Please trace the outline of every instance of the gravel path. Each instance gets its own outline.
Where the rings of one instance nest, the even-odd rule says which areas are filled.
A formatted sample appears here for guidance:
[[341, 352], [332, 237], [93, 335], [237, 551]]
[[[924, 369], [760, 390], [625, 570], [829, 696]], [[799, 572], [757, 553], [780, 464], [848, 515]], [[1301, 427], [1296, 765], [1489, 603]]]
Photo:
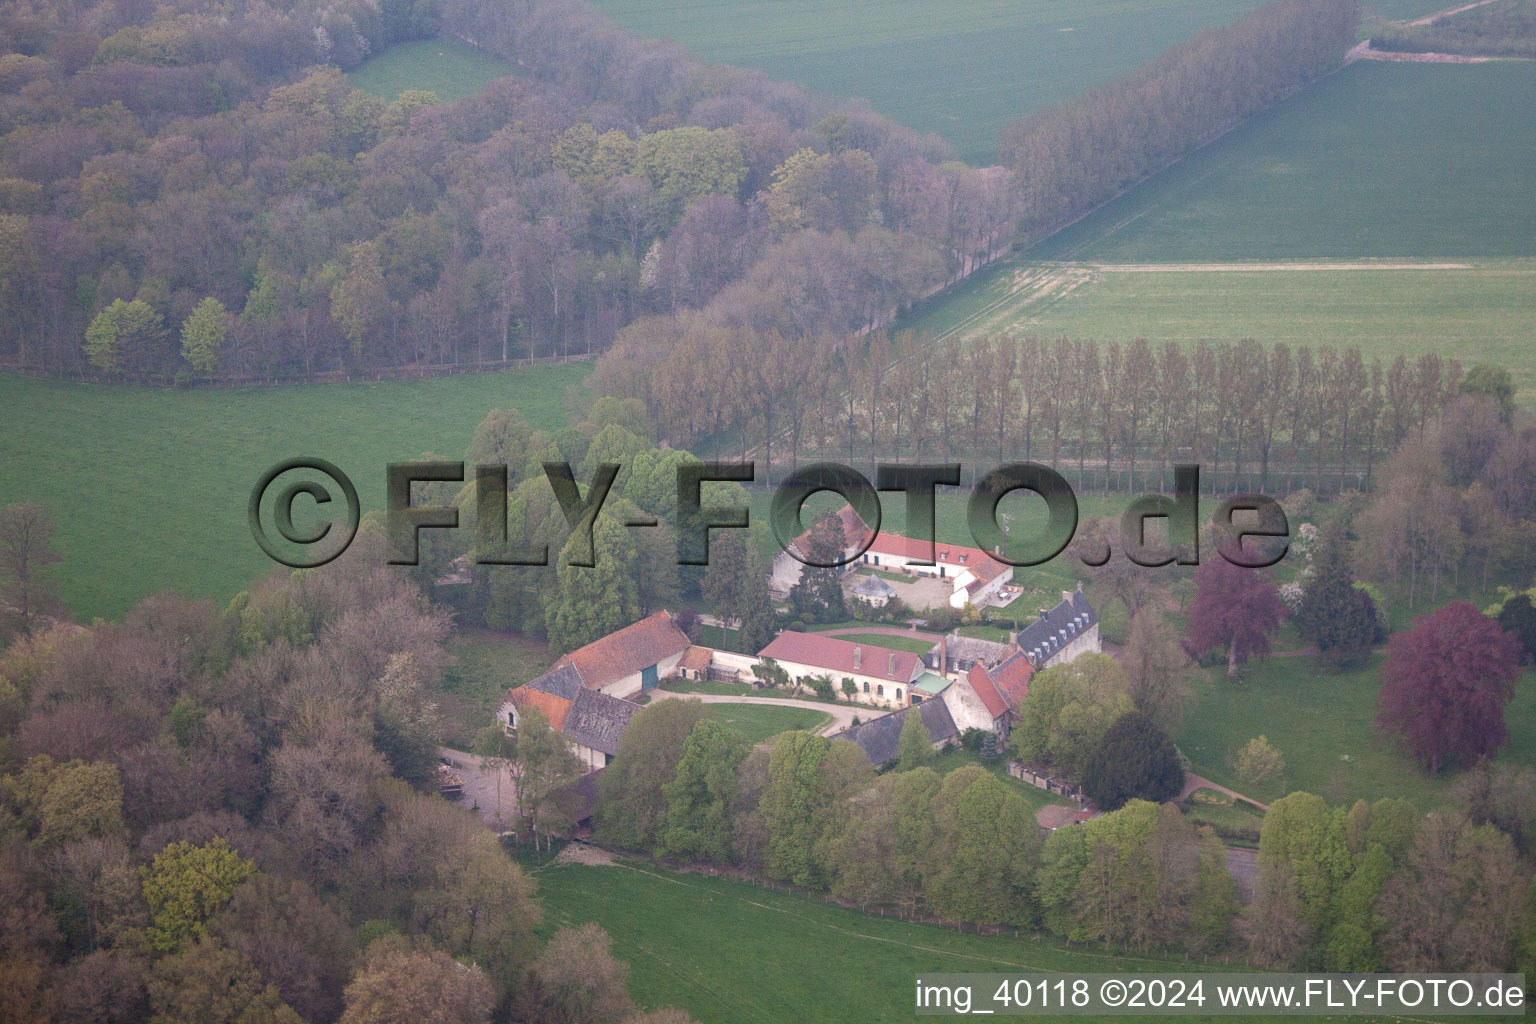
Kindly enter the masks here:
[[1197, 790], [1203, 788], [1207, 788], [1224, 794], [1228, 796], [1251, 804], [1267, 812], [1268, 806], [1231, 789], [1194, 774], [1186, 774], [1185, 786], [1174, 802], [1181, 803]]
[[501, 770], [500, 801], [500, 819], [497, 814], [497, 782], [495, 773], [483, 766], [478, 755], [446, 747], [439, 747], [439, 755], [451, 763], [452, 769], [464, 779], [464, 796], [461, 802], [466, 808], [478, 806], [480, 815], [494, 828], [508, 827], [515, 816], [516, 800], [515, 784], [507, 771]]

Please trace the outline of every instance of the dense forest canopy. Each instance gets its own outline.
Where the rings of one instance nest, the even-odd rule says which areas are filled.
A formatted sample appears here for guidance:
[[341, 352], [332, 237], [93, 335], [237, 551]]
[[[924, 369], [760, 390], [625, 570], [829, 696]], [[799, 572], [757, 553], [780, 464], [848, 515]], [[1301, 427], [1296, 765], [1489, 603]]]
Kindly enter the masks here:
[[[7, 241], [5, 347], [23, 366], [163, 379], [174, 375], [283, 376], [394, 365], [459, 363], [593, 351], [637, 314], [698, 307], [751, 269], [759, 287], [784, 292], [809, 252], [832, 249], [859, 296], [823, 324], [840, 332], [883, 320], [901, 302], [974, 266], [1011, 233], [1011, 193], [1001, 172], [965, 169], [936, 138], [921, 138], [854, 102], [830, 109], [758, 74], [698, 65], [675, 47], [637, 39], [571, 4], [297, 6], [283, 13], [259, 3], [225, 8], [191, 2], [167, 5], [21, 6], [6, 17], [0, 156], [0, 229]], [[456, 34], [517, 63], [520, 75], [490, 83], [477, 98], [447, 105], [411, 90], [390, 103], [349, 88], [339, 71], [396, 40], [436, 31]]]
[[[24, 367], [140, 379], [278, 378], [406, 365], [472, 364], [596, 352], [637, 316], [697, 313], [703, 322], [797, 337], [864, 331], [1006, 250], [1020, 221], [1035, 229], [1079, 209], [1335, 64], [1356, 10], [1347, 0], [1281, 0], [1158, 66], [1155, 90], [1141, 76], [1009, 135], [1007, 168], [966, 168], [937, 137], [920, 137], [854, 101], [828, 105], [757, 73], [699, 64], [673, 45], [634, 37], [574, 3], [464, 3], [453, 0], [289, 6], [179, 3], [17, 4], [0, 21], [0, 238], [4, 255], [0, 352]], [[519, 71], [454, 104], [409, 89], [391, 103], [351, 89], [340, 72], [394, 42], [438, 33], [456, 36], [512, 62]], [[1057, 123], [1115, 121], [1127, 90], [1144, 95], [1124, 117], [1165, 126], [1167, 135], [1136, 133], [1082, 162], [1052, 141]], [[1234, 66], [1259, 68], [1232, 99]], [[1072, 168], [1038, 162], [1041, 146]]]

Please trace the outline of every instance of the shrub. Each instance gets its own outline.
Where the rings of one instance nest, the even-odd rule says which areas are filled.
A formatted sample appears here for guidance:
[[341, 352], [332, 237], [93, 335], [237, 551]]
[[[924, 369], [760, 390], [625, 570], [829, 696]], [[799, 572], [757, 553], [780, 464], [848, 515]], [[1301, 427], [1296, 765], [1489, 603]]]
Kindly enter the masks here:
[[1278, 779], [1284, 771], [1284, 761], [1282, 753], [1270, 744], [1264, 735], [1252, 739], [1239, 751], [1234, 760], [1234, 770], [1238, 777], [1246, 783], [1253, 785], [1258, 785]]

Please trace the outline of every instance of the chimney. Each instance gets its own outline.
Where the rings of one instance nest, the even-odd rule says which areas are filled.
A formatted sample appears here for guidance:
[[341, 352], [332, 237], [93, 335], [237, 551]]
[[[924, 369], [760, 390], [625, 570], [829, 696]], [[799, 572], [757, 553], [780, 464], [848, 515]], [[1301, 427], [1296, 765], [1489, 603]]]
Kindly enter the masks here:
[[1061, 591], [1063, 602], [1071, 602], [1073, 597], [1073, 592], [1069, 591]]
[[895, 651], [893, 650], [888, 653], [888, 667], [887, 674], [894, 678], [896, 670], [895, 663]]
[[853, 653], [853, 666], [856, 671], [860, 669], [861, 665], [861, 658], [862, 650], [860, 646], [855, 645]]

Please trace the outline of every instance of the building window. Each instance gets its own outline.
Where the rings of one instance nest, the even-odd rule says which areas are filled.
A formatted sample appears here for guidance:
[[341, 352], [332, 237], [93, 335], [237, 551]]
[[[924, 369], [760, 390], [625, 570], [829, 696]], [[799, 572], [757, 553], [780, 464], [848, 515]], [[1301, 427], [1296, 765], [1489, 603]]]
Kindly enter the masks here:
[[896, 690], [896, 699], [898, 702], [902, 700], [902, 689], [898, 687]]
[[866, 680], [863, 684], [863, 692], [867, 695], [870, 691], [870, 685]]
[[879, 684], [877, 687], [877, 696], [884, 697], [883, 684]]

